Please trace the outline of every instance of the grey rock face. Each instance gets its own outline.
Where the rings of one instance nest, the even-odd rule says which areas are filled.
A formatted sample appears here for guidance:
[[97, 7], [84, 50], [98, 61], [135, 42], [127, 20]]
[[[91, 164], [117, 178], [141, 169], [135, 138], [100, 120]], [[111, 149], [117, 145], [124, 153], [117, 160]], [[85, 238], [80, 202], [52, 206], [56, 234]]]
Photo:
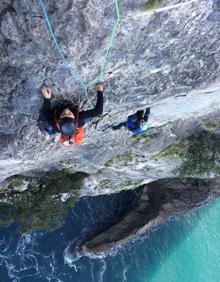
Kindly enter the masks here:
[[[121, 19], [120, 27], [109, 56], [109, 61], [105, 71], [105, 104], [104, 115], [86, 127], [86, 136], [84, 144], [71, 149], [61, 148], [55, 137], [49, 138], [39, 130], [36, 122], [42, 102], [42, 98], [39, 89], [43, 81], [53, 89], [55, 100], [66, 98], [73, 100], [77, 98], [85, 99], [83, 89], [74, 81], [54, 48], [37, 1], [11, 1], [7, 0], [0, 5], [0, 54], [1, 58], [0, 71], [1, 82], [0, 93], [0, 143], [0, 180], [19, 174], [25, 174], [62, 168], [59, 162], [65, 160], [78, 171], [83, 171], [92, 175], [85, 182], [83, 193], [92, 195], [115, 192], [125, 189], [130, 189], [155, 180], [174, 176], [173, 171], [182, 161], [176, 156], [155, 160], [154, 156], [178, 139], [182, 139], [203, 129], [204, 122], [215, 119], [217, 123], [215, 133], [219, 133], [218, 120], [220, 105], [219, 85], [220, 37], [219, 21], [211, 21], [212, 13], [218, 13], [219, 5], [218, 1], [203, 0], [185, 1], [164, 0], [155, 11], [144, 11], [147, 1], [120, 1]], [[65, 0], [63, 1], [45, 1], [47, 11], [54, 31], [63, 52], [84, 80], [89, 83], [98, 73], [106, 44], [114, 23], [115, 14], [113, 1], [85, 0]], [[116, 132], [111, 129], [113, 125], [125, 120], [129, 114], [148, 106], [152, 107], [149, 122], [149, 131], [144, 135], [133, 138], [130, 132], [125, 129]], [[92, 91], [88, 94], [94, 103]], [[85, 107], [89, 108], [89, 102]]]
[[208, 16], [209, 20], [214, 21], [220, 21], [220, 4], [219, 0], [215, 0], [214, 2], [213, 0], [213, 11], [214, 9], [213, 13], [211, 13], [209, 17]]

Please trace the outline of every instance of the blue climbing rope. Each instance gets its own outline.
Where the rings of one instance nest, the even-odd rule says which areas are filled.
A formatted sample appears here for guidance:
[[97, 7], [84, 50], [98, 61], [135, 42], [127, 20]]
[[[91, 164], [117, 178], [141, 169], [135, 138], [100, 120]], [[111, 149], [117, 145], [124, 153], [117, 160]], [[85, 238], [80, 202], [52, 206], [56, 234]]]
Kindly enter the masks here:
[[113, 45], [113, 41], [117, 33], [118, 28], [120, 21], [120, 14], [118, 0], [114, 0], [115, 6], [116, 16], [116, 20], [114, 24], [113, 30], [108, 41], [107, 47], [105, 48], [105, 52], [103, 57], [98, 76], [93, 80], [90, 83], [86, 84], [78, 74], [77, 74], [72, 65], [65, 57], [61, 49], [60, 48], [54, 33], [51, 26], [50, 21], [48, 17], [44, 2], [43, 0], [39, 0], [39, 3], [42, 9], [44, 17], [44, 19], [46, 23], [52, 39], [57, 50], [65, 65], [70, 72], [70, 73], [75, 81], [79, 83], [84, 89], [87, 97], [89, 101], [90, 103], [90, 101], [87, 95], [90, 87], [100, 80], [103, 80], [104, 72], [106, 66], [108, 62], [108, 58], [110, 50], [111, 49]]
[[53, 40], [56, 48], [62, 59], [66, 66], [69, 70], [75, 81], [77, 81], [84, 87], [86, 87], [86, 85], [80, 77], [76, 72], [69, 61], [66, 59], [61, 49], [60, 48], [58, 43], [51, 26], [47, 13], [45, 7], [44, 2], [43, 0], [39, 0], [40, 5], [43, 11], [44, 18], [48, 27], [48, 29]]

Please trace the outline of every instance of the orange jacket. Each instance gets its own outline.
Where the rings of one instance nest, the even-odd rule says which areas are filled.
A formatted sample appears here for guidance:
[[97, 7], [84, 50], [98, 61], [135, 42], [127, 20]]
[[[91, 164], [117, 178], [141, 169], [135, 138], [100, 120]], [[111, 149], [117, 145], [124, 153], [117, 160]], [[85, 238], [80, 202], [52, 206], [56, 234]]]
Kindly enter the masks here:
[[[60, 139], [60, 144], [64, 145], [65, 146], [73, 146], [77, 144], [81, 144], [83, 143], [84, 135], [84, 127], [79, 127], [81, 128], [77, 128], [73, 135], [69, 136], [64, 136], [66, 135], [61, 134]], [[57, 127], [60, 131], [60, 128], [59, 123], [56, 118], [56, 111], [54, 114], [54, 119]]]
[[83, 143], [84, 135], [84, 127], [79, 127], [81, 128], [77, 128], [77, 129], [73, 135], [71, 136], [65, 136], [62, 134], [61, 133], [60, 139], [60, 143], [65, 146], [73, 146], [77, 144], [81, 144]]

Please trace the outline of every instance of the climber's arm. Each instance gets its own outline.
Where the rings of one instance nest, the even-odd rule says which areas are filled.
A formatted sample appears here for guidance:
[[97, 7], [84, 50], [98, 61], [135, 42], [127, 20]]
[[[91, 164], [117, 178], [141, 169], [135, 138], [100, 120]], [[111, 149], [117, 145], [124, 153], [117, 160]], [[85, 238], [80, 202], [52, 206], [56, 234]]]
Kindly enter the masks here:
[[51, 103], [52, 93], [50, 89], [45, 85], [43, 85], [41, 89], [43, 97], [44, 97], [44, 101], [43, 106], [41, 110], [41, 113], [46, 121], [49, 123], [53, 122], [53, 111], [51, 109]]
[[96, 105], [93, 109], [85, 111], [80, 112], [79, 117], [79, 127], [84, 125], [87, 122], [93, 118], [102, 115], [103, 111], [103, 86], [102, 88], [96, 87], [97, 91], [97, 100]]

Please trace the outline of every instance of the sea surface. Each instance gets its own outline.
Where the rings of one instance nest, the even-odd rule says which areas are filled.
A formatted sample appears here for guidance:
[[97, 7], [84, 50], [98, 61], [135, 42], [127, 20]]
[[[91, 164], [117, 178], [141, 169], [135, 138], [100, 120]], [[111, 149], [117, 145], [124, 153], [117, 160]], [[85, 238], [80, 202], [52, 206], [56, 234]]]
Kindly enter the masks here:
[[113, 222], [134, 205], [140, 191], [126, 192], [111, 196], [87, 197], [79, 199], [73, 208], [69, 209], [65, 224], [60, 228], [51, 232], [41, 231], [34, 231], [30, 234], [20, 234], [16, 232], [17, 225], [16, 221], [9, 226], [0, 228], [0, 282], [16, 281], [29, 282], [40, 281], [88, 282], [92, 281], [97, 282], [120, 282], [124, 281], [133, 282], [220, 282], [220, 200], [218, 199], [199, 209], [194, 210], [184, 215], [175, 216], [162, 225], [121, 247], [99, 256], [85, 256], [76, 251], [78, 244], [85, 236], [108, 226], [109, 222]]

